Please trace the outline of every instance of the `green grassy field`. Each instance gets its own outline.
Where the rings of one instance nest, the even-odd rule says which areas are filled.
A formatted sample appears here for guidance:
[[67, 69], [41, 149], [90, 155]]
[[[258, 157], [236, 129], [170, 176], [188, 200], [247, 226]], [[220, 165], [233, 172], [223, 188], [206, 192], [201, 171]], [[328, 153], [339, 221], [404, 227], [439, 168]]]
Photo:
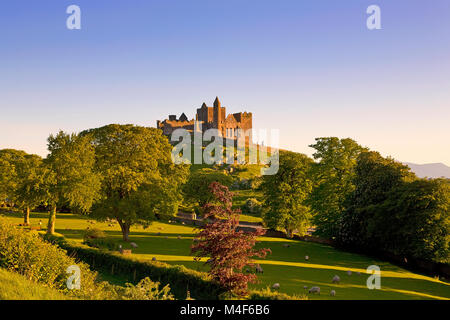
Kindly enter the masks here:
[[[257, 247], [271, 248], [272, 252], [265, 260], [258, 261], [264, 269], [264, 274], [259, 276], [261, 283], [251, 286], [255, 288], [262, 288], [280, 282], [280, 291], [290, 294], [303, 294], [307, 292], [302, 287], [320, 286], [322, 295], [309, 295], [309, 299], [450, 299], [450, 284], [430, 277], [410, 272], [397, 266], [361, 255], [339, 251], [329, 246], [313, 243], [275, 238], [261, 237]], [[133, 250], [133, 255], [140, 259], [151, 259], [155, 256], [158, 260], [173, 264], [181, 264], [196, 270], [206, 270], [204, 264], [195, 262], [190, 254], [190, 247], [196, 230], [191, 227], [179, 224], [172, 224], [155, 222], [147, 230], [140, 227], [132, 227], [130, 239], [138, 244], [139, 248]], [[106, 231], [108, 236], [123, 244], [125, 248], [130, 246], [121, 241], [120, 227], [116, 224], [110, 228], [107, 223], [92, 223], [88, 218], [69, 214], [59, 214], [56, 223], [56, 231], [64, 235], [67, 239], [82, 243], [82, 232], [88, 227], [96, 227]], [[378, 265], [381, 269], [381, 290], [369, 290], [366, 286], [368, 275], [364, 272], [369, 265]], [[47, 220], [47, 214], [34, 213], [30, 216], [32, 224], [36, 226], [40, 219], [45, 227]], [[10, 214], [5, 218], [18, 224], [22, 222], [21, 214]], [[334, 275], [339, 275], [341, 279], [341, 284], [332, 284], [331, 280]], [[331, 289], [336, 291], [335, 298], [329, 295]], [[287, 243], [291, 244], [288, 249], [282, 245]], [[307, 255], [311, 258], [307, 261], [303, 258]], [[352, 275], [347, 275], [348, 270], [352, 270]]]
[[40, 284], [33, 282], [18, 274], [1, 269], [0, 270], [0, 300], [66, 300], [71, 298], [53, 289], [51, 289]]

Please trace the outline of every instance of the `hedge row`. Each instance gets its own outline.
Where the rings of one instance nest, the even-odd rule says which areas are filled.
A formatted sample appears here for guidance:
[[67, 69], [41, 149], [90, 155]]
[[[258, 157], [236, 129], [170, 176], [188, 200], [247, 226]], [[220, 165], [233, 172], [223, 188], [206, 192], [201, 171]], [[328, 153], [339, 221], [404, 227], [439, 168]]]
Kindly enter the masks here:
[[92, 269], [115, 275], [130, 277], [136, 282], [148, 276], [152, 281], [159, 282], [164, 286], [170, 284], [171, 292], [177, 299], [186, 299], [188, 290], [191, 297], [197, 300], [214, 300], [218, 299], [220, 294], [224, 292], [220, 285], [210, 279], [206, 273], [195, 271], [179, 265], [170, 265], [162, 262], [154, 261], [141, 261], [131, 257], [119, 254], [88, 247], [83, 245], [62, 242], [58, 245], [66, 250], [69, 255], [90, 265]]

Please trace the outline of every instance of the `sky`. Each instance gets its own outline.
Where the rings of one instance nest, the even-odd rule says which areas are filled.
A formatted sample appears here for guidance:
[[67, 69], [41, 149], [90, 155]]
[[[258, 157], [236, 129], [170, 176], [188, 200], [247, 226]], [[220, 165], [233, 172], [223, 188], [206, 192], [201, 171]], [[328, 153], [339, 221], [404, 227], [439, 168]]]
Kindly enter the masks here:
[[[336, 136], [342, 138], [350, 137], [362, 145], [398, 160], [422, 164], [440, 162], [450, 165], [450, 0], [347, 0], [343, 1], [329, 0], [226, 0], [144, 0], [42, 0], [38, 1], [4, 0], [0, 2], [0, 148], [14, 148], [46, 156], [46, 137], [60, 130], [75, 132], [112, 123], [154, 126], [170, 114], [185, 114], [194, 119], [195, 110], [204, 102], [211, 106], [217, 95], [228, 112], [252, 111], [254, 129], [280, 129], [280, 147], [310, 155], [314, 152], [308, 145], [313, 144], [316, 137]], [[74, 4], [81, 8], [81, 30], [70, 30], [66, 27], [67, 7]], [[369, 30], [366, 25], [368, 5], [377, 4], [381, 10], [381, 30]]]

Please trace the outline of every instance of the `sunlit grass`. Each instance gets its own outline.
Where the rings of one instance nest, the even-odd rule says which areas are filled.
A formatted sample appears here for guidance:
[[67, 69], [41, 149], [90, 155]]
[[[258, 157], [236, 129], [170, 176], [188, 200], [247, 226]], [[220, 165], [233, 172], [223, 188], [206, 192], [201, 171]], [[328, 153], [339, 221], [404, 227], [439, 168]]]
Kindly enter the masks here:
[[42, 285], [31, 281], [19, 274], [0, 269], [0, 300], [67, 300], [71, 298], [55, 290]]
[[[290, 294], [306, 294], [304, 287], [321, 286], [321, 295], [309, 295], [309, 299], [450, 299], [450, 285], [435, 278], [411, 272], [392, 264], [365, 256], [341, 251], [326, 245], [278, 238], [260, 237], [257, 248], [270, 248], [273, 252], [265, 259], [256, 260], [264, 269], [264, 274], [259, 275], [260, 283], [251, 286], [255, 288], [264, 288], [275, 283], [281, 283], [280, 291]], [[137, 243], [139, 247], [133, 250], [133, 256], [143, 260], [150, 260], [154, 257], [158, 260], [173, 264], [181, 264], [196, 270], [205, 271], [207, 267], [201, 262], [194, 262], [190, 252], [191, 244], [197, 230], [187, 225], [154, 222], [149, 228], [133, 227], [131, 231], [130, 240]], [[114, 239], [125, 247], [129, 247], [128, 243], [123, 243], [120, 229], [117, 223], [112, 227], [100, 222], [90, 223], [88, 218], [67, 214], [59, 214], [56, 223], [56, 231], [70, 240], [81, 242], [83, 231], [88, 227], [96, 227], [106, 231], [107, 236]], [[378, 265], [381, 269], [381, 290], [369, 290], [366, 285], [367, 277], [366, 268], [371, 265]], [[36, 225], [41, 219], [45, 228], [47, 220], [47, 214], [33, 213], [31, 217], [32, 224]], [[5, 217], [17, 224], [23, 221], [20, 214]], [[339, 275], [341, 279], [341, 284], [331, 284], [334, 275]], [[336, 298], [329, 295], [331, 290], [336, 290]], [[309, 261], [305, 260], [305, 255], [309, 256]], [[347, 274], [348, 270], [352, 271], [352, 275]], [[282, 244], [291, 244], [288, 248]]]

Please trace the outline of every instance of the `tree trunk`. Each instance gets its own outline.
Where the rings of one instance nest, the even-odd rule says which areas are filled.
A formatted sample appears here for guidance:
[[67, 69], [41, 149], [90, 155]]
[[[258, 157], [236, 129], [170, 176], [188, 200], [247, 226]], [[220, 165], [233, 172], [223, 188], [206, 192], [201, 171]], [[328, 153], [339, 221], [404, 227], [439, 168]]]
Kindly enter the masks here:
[[125, 222], [123, 222], [120, 220], [118, 220], [120, 226], [122, 231], [123, 237], [123, 241], [127, 242], [129, 241], [130, 225]]
[[51, 234], [50, 235], [54, 234], [55, 230], [56, 212], [56, 205], [52, 206], [51, 207], [50, 213], [49, 217], [47, 230], [47, 234]]
[[286, 234], [287, 238], [291, 239], [292, 237], [293, 239], [293, 230], [289, 229], [286, 229]]
[[28, 206], [24, 211], [24, 224], [26, 225], [30, 225], [30, 209]]

